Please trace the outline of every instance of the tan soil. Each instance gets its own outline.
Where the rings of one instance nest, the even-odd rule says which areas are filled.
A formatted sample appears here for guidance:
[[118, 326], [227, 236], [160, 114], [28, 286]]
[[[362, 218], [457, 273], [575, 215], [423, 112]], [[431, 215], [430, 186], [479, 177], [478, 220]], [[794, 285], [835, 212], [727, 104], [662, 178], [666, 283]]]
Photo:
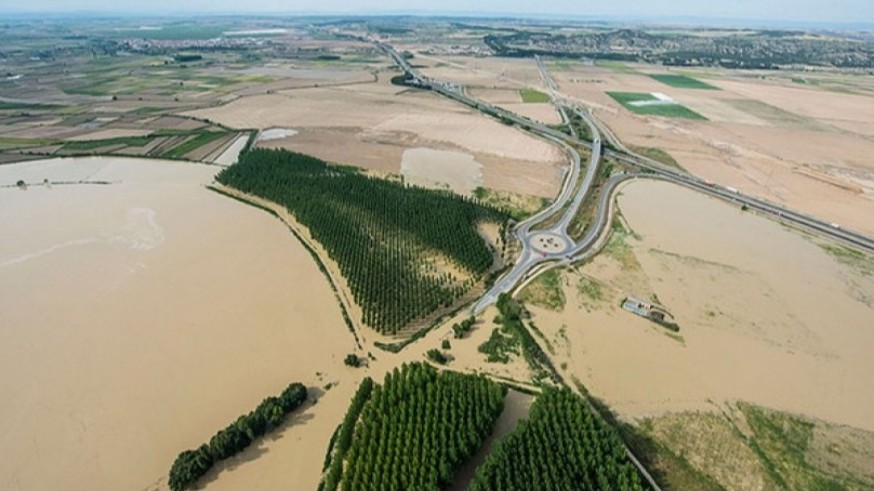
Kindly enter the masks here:
[[[598, 115], [626, 144], [659, 148], [668, 152], [686, 169], [699, 176], [869, 234], [874, 234], [874, 222], [867, 218], [874, 215], [874, 166], [868, 156], [874, 153], [874, 142], [870, 138], [871, 123], [869, 115], [874, 111], [874, 97], [835, 93], [744, 77], [733, 71], [701, 72], [699, 78], [725, 90], [679, 89], [662, 84], [641, 73], [619, 73], [602, 67], [571, 64], [569, 69], [552, 71], [561, 91], [595, 107]], [[696, 121], [638, 116], [622, 108], [607, 95], [606, 91], [661, 92], [707, 117], [712, 121]]]
[[[552, 145], [431, 94], [392, 86], [382, 81], [378, 84], [372, 84], [291, 91], [281, 94], [241, 98], [224, 106], [198, 111], [190, 114], [240, 128], [258, 128], [293, 127], [301, 133], [286, 139], [261, 142], [262, 146], [286, 148], [314, 155], [330, 161], [366, 167], [388, 173], [399, 173], [404, 149], [422, 146], [442, 150], [460, 151], [474, 155], [477, 161], [484, 163], [483, 178], [486, 186], [494, 186], [499, 190], [544, 196], [557, 194], [561, 175], [557, 165], [564, 165], [563, 153]], [[506, 168], [512, 171], [508, 176]]]

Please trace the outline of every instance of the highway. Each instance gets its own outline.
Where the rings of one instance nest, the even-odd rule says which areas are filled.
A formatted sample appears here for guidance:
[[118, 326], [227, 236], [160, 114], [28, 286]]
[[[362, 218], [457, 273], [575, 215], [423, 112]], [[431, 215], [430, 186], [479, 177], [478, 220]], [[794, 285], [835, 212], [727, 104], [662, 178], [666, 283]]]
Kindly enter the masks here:
[[[566, 232], [589, 193], [598, 171], [602, 153], [599, 125], [589, 109], [582, 113], [575, 105], [569, 106], [588, 125], [593, 139], [591, 143], [580, 140], [574, 131], [569, 135], [470, 97], [458, 86], [425, 78], [390, 46], [377, 42], [377, 46], [388, 54], [405, 73], [412, 84], [429, 89], [505, 121], [509, 121], [530, 132], [558, 143], [571, 158], [571, 169], [566, 174], [560, 195], [548, 206], [528, 219], [521, 222], [514, 228], [514, 234], [522, 245], [522, 252], [510, 271], [499, 279], [472, 307], [472, 313], [479, 313], [496, 301], [500, 294], [508, 292], [530, 280], [546, 267], [562, 264], [568, 264], [596, 251], [598, 243], [608, 236], [605, 231], [609, 225], [614, 191], [618, 185], [634, 176], [620, 175], [611, 177], [603, 187], [597, 203], [595, 219], [582, 239], [577, 244]], [[538, 66], [553, 103], [559, 111], [564, 122], [570, 126], [565, 107], [569, 105], [564, 101], [541, 59], [537, 58]], [[581, 160], [579, 154], [571, 145], [583, 146], [591, 149], [591, 157], [578, 191], [571, 197], [581, 171]], [[626, 444], [625, 452], [654, 491], [660, 491], [658, 484]], [[532, 227], [559, 212], [570, 201], [569, 205], [557, 223], [544, 230], [531, 231]]]
[[[696, 190], [763, 214], [784, 223], [831, 238], [841, 243], [874, 254], [874, 238], [816, 218], [759, 198], [753, 197], [728, 187], [708, 182], [692, 175], [635, 153], [626, 148], [606, 126], [591, 115], [588, 121], [596, 126], [609, 144], [620, 151], [607, 149], [602, 153], [647, 173]], [[593, 144], [524, 117], [466, 95], [455, 84], [429, 79], [423, 76], [389, 46], [382, 43], [375, 44], [391, 56], [401, 68], [415, 81], [414, 85], [426, 88], [476, 109], [481, 112], [517, 126], [532, 133], [577, 146], [592, 148]], [[564, 99], [558, 98], [559, 104]]]
[[[406, 74], [411, 85], [430, 90], [512, 125], [560, 144], [571, 157], [572, 164], [558, 197], [543, 210], [517, 225], [513, 232], [522, 245], [522, 251], [516, 263], [471, 308], [473, 314], [479, 313], [495, 302], [501, 293], [517, 290], [548, 269], [587, 260], [596, 254], [608, 239], [616, 190], [627, 181], [641, 178], [662, 180], [686, 187], [737, 205], [791, 226], [818, 234], [863, 251], [874, 254], [874, 238], [758, 198], [747, 195], [736, 189], [709, 182], [680, 170], [637, 154], [626, 147], [589, 109], [582, 110], [572, 101], [561, 94], [541, 59], [535, 57], [545, 86], [564, 123], [571, 127], [566, 110], [572, 111], [589, 126], [592, 142], [583, 141], [572, 127], [568, 134], [469, 96], [459, 85], [424, 77], [390, 46], [376, 41], [376, 46], [387, 53]], [[639, 171], [635, 173], [612, 175], [602, 186], [595, 207], [595, 215], [581, 239], [575, 243], [567, 233], [567, 228], [573, 220], [589, 192], [602, 156], [615, 159]], [[580, 156], [572, 147], [591, 149], [592, 156], [578, 192], [572, 196], [581, 171]], [[626, 445], [626, 453], [653, 489], [659, 491], [659, 485]], [[558, 213], [567, 203], [568, 207], [556, 224], [544, 230], [531, 230], [533, 226]], [[602, 149], [602, 136], [612, 148]]]
[[[567, 175], [559, 196], [552, 204], [515, 227], [514, 234], [522, 245], [522, 253], [509, 272], [500, 278], [472, 307], [472, 312], [476, 315], [495, 302], [501, 293], [509, 293], [516, 287], [543, 263], [559, 261], [567, 261], [580, 251], [587, 249], [596, 238], [590, 239], [586, 237], [577, 244], [568, 233], [568, 228], [576, 217], [582, 204], [589, 194], [598, 171], [601, 158], [601, 142], [598, 128], [590, 121], [588, 115], [579, 114], [589, 126], [593, 139], [591, 146], [591, 156], [581, 183], [570, 204], [556, 223], [547, 228], [531, 231], [532, 227], [560, 211], [568, 201], [581, 172], [581, 163], [579, 153], [567, 144], [551, 137], [546, 137], [561, 145], [572, 159], [571, 172]], [[554, 98], [557, 107], [562, 107], [557, 103], [559, 99]], [[599, 207], [599, 211], [605, 213], [605, 208]], [[589, 235], [593, 232], [590, 226]]]

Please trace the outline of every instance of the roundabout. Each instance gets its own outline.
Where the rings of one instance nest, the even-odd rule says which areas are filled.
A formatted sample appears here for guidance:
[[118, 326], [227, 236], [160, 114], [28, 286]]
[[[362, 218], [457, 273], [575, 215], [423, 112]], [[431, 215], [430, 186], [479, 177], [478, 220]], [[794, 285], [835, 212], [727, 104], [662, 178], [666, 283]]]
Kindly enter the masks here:
[[547, 232], [542, 233], [538, 233], [530, 237], [530, 245], [535, 251], [545, 255], [561, 254], [570, 249], [573, 245], [564, 237], [558, 234]]

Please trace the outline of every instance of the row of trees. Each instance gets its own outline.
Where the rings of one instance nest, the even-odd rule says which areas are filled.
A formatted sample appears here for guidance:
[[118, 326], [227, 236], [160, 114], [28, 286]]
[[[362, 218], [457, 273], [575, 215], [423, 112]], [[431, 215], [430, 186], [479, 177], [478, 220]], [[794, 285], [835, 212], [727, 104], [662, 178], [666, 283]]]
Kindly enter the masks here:
[[192, 485], [201, 477], [217, 462], [230, 457], [245, 449], [256, 439], [283, 423], [287, 414], [299, 407], [307, 398], [307, 388], [299, 383], [292, 383], [277, 397], [273, 396], [265, 398], [255, 410], [238, 418], [234, 423], [216, 433], [207, 444], [201, 445], [198, 449], [183, 451], [175, 460], [170, 470], [168, 484], [173, 491], [181, 491]]
[[281, 150], [255, 149], [241, 156], [238, 164], [222, 171], [217, 178], [222, 183], [285, 206], [311, 233], [338, 265], [363, 313], [363, 322], [385, 333], [395, 333], [415, 320], [450, 306], [483, 277], [493, 263], [492, 252], [477, 231], [477, 225], [482, 222], [505, 223], [510, 217], [497, 209], [451, 193], [405, 186], [401, 183], [369, 177], [352, 168], [328, 164], [313, 157]]
[[319, 487], [319, 491], [336, 491], [339, 484], [342, 473], [345, 457], [352, 443], [356, 424], [366, 403], [370, 399], [374, 385], [373, 381], [370, 377], [366, 377], [359, 386], [341, 425], [338, 431], [334, 448], [328, 451], [333, 452], [331, 463], [325, 476]]
[[370, 402], [366, 405], [356, 428], [341, 480], [342, 491], [364, 491], [369, 490], [390, 491], [407, 490], [424, 491], [444, 489], [451, 483], [461, 465], [473, 455], [491, 432], [502, 410], [506, 389], [484, 377], [437, 370], [423, 362], [396, 368], [386, 375], [383, 385], [374, 387]]
[[473, 491], [527, 491], [532, 489], [547, 491], [596, 490], [639, 491], [646, 489], [632, 463], [627, 456], [624, 445], [615, 430], [598, 417], [589, 409], [584, 400], [567, 389], [549, 388], [542, 393], [531, 407], [528, 419], [520, 421], [517, 427], [496, 444], [483, 464], [479, 466], [468, 490]]

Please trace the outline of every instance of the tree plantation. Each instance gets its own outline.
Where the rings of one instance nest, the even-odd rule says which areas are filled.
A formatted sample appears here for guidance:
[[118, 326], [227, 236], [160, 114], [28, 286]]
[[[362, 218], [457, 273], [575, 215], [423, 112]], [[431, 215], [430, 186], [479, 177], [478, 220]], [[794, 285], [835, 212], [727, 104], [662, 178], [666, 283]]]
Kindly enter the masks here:
[[546, 389], [531, 406], [528, 420], [519, 421], [518, 426], [495, 445], [486, 460], [478, 469], [469, 487], [470, 491], [514, 491], [541, 490], [545, 491], [602, 490], [636, 491], [645, 489], [635, 467], [628, 458], [622, 441], [614, 429], [595, 416], [582, 399], [567, 389]]
[[508, 218], [505, 213], [452, 193], [405, 186], [401, 183], [369, 177], [352, 168], [328, 164], [316, 158], [281, 150], [256, 149], [242, 155], [237, 164], [221, 172], [216, 178], [219, 182], [284, 206], [304, 225], [338, 265], [363, 313], [363, 322], [383, 333], [393, 333], [415, 321], [452, 305], [480, 282], [493, 263], [492, 252], [477, 230], [478, 223], [489, 222], [504, 225]]
[[365, 406], [355, 430], [342, 473], [340, 488], [344, 491], [384, 490], [389, 491], [409, 490], [422, 491], [444, 489], [451, 484], [458, 470], [477, 450], [491, 432], [502, 410], [506, 389], [484, 377], [437, 370], [425, 364], [405, 365], [387, 374], [382, 386], [374, 386], [370, 400]]

